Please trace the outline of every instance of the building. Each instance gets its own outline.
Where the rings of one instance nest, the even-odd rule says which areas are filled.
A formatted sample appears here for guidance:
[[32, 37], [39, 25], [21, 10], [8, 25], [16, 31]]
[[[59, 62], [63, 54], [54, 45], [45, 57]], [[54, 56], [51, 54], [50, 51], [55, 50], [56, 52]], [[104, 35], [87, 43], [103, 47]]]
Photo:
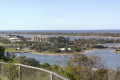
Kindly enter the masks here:
[[60, 48], [58, 49], [62, 52], [68, 51], [71, 52], [73, 50], [70, 48]]
[[40, 35], [37, 36], [27, 37], [27, 41], [28, 41], [35, 42], [33, 41], [38, 42], [47, 42], [48, 37]]
[[8, 37], [10, 38], [6, 38], [8, 39], [12, 42], [20, 42], [21, 40], [19, 38], [15, 37]]

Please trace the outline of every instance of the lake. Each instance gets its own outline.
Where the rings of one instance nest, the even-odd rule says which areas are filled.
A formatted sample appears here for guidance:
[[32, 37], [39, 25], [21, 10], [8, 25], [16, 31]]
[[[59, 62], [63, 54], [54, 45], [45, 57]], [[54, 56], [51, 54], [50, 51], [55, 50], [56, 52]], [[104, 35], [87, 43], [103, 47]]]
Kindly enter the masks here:
[[31, 57], [29, 58], [34, 58], [40, 62], [41, 63], [48, 63], [52, 65], [53, 64], [60, 65], [65, 66], [63, 65], [67, 65], [66, 59], [68, 61], [71, 56], [72, 55], [47, 55], [41, 54], [27, 53], [14, 53], [17, 57], [22, 56]]
[[[85, 52], [85, 54], [89, 56], [89, 55], [93, 55], [101, 57], [103, 63], [104, 62], [105, 63], [105, 67], [109, 68], [113, 68], [117, 69], [115, 68], [120, 67], [120, 53], [116, 53], [115, 50], [116, 49], [108, 48], [106, 49], [104, 49], [92, 50], [88, 52]], [[16, 53], [17, 57], [19, 56], [23, 56], [23, 55], [27, 57], [32, 57], [39, 61], [41, 62], [39, 63], [47, 63], [51, 64], [62, 65], [62, 66], [67, 65], [67, 64], [66, 60], [70, 60], [68, 59], [72, 56], [70, 55], [45, 55], [41, 54], [27, 53]], [[104, 44], [102, 45], [112, 46], [116, 46], [120, 45], [120, 43], [113, 43], [111, 44]]]
[[[72, 41], [74, 41], [76, 39], [116, 39], [114, 40], [119, 39], [120, 39], [120, 37], [98, 37], [94, 36], [96, 37], [92, 36], [72, 36], [58, 35], [41, 35], [44, 37], [49, 37], [47, 38], [52, 37], [58, 37], [62, 36], [63, 37], [68, 38]], [[39, 36], [36, 34], [16, 34], [18, 35], [26, 37], [30, 37]]]
[[[116, 53], [115, 50], [116, 49], [108, 48], [106, 49], [104, 49], [92, 50], [88, 52], [85, 52], [85, 54], [89, 56], [89, 55], [93, 55], [98, 56], [101, 58], [102, 62], [106, 63], [105, 64], [105, 67], [110, 68], [112, 68], [117, 69], [115, 68], [120, 67], [120, 53]], [[120, 43], [113, 43], [109, 44], [102, 44], [105, 46], [116, 46], [120, 45]]]

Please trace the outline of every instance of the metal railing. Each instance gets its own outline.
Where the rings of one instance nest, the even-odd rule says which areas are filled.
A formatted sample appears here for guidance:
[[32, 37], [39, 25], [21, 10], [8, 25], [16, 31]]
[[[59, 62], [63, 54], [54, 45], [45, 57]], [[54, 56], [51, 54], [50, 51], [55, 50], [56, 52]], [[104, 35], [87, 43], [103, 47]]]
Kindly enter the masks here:
[[9, 79], [10, 80], [70, 80], [68, 79], [63, 77], [51, 71], [46, 70], [41, 68], [34, 67], [21, 64], [12, 64], [12, 65], [8, 63], [0, 62], [0, 76], [3, 76]]

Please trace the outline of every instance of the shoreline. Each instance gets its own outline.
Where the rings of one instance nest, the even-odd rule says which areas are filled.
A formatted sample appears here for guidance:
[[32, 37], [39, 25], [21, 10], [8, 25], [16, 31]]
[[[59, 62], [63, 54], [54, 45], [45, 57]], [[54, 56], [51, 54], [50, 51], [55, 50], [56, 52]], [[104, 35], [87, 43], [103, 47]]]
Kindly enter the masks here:
[[[112, 36], [77, 36], [77, 35], [63, 35], [63, 36], [68, 36], [69, 37], [71, 36], [71, 37], [95, 37], [98, 38], [101, 37], [101, 38], [106, 38], [107, 37], [107, 38], [120, 38], [120, 37], [112, 37]], [[62, 36], [62, 35], [61, 35]]]
[[92, 52], [90, 51], [99, 50], [95, 48], [87, 50], [86, 50], [81, 53], [85, 54], [87, 52]]
[[[100, 38], [98, 37], [103, 38], [120, 38], [119, 36], [114, 37], [112, 36], [85, 36], [73, 35], [55, 35], [55, 36], [60, 37], [58, 36], [69, 37], [88, 37], [93, 38], [91, 37], [95, 38], [93, 37]], [[50, 36], [48, 35], [43, 35], [46, 36]], [[54, 35], [53, 35], [53, 36], [54, 36]]]
[[30, 52], [34, 54], [45, 55], [71, 55], [75, 53], [42, 53], [34, 52]]
[[81, 52], [77, 52], [67, 53], [46, 53], [42, 52], [44, 53], [32, 52], [9, 52], [12, 53], [29, 53], [42, 55], [66, 55], [79, 54], [86, 54], [84, 53], [89, 52], [95, 50], [99, 50], [97, 49], [88, 49], [90, 50], [85, 50]]
[[[22, 53], [20, 54], [25, 53], [27, 53], [25, 54], [29, 53], [42, 55], [71, 55], [75, 53], [44, 53], [32, 52], [8, 52], [11, 53]], [[6, 51], [5, 53], [7, 53]]]

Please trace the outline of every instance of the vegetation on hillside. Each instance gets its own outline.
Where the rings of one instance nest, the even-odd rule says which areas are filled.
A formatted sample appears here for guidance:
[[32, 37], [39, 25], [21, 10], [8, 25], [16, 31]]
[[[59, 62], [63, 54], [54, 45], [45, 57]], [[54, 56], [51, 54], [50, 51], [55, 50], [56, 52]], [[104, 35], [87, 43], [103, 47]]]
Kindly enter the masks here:
[[[29, 48], [37, 52], [51, 52], [56, 53], [65, 52], [69, 53], [74, 52], [82, 52], [80, 51], [87, 50], [93, 48], [104, 48], [104, 47], [99, 45], [99, 47], [97, 44], [112, 43], [119, 43], [120, 41], [120, 39], [93, 39], [95, 38], [91, 39], [76, 39], [73, 41], [72, 42], [69, 38], [61, 37], [52, 37], [48, 39], [48, 42], [27, 42], [27, 46], [31, 47]], [[65, 48], [65, 50], [63, 51], [60, 50], [60, 48]], [[68, 48], [71, 48], [71, 50], [66, 49]]]
[[[47, 63], [40, 64], [39, 61], [38, 61], [33, 58], [28, 58], [24, 56], [21, 56], [17, 58], [17, 57], [14, 56], [16, 55], [12, 55], [8, 53], [7, 53], [5, 57], [4, 52], [4, 48], [2, 47], [1, 46], [0, 51], [2, 53], [0, 53], [2, 57], [1, 56], [0, 60], [14, 64], [12, 63], [18, 63], [27, 65], [37, 67], [43, 68], [57, 73], [61, 75], [70, 79], [71, 80], [119, 80], [120, 78], [120, 72], [118, 68], [117, 71], [109, 69], [104, 68], [104, 64], [102, 63], [100, 58], [96, 56], [87, 56], [83, 54], [77, 54], [72, 56], [74, 57], [70, 57], [72, 58], [67, 62], [68, 65], [67, 66], [63, 66], [63, 67], [55, 65], [51, 65]], [[9, 80], [14, 80], [16, 78], [16, 74], [11, 73], [15, 71], [18, 70], [13, 66], [11, 64], [11, 68], [10, 66], [7, 66], [7, 70], [8, 68], [10, 72], [9, 73], [11, 76], [8, 77]], [[12, 71], [13, 69], [14, 71]]]

